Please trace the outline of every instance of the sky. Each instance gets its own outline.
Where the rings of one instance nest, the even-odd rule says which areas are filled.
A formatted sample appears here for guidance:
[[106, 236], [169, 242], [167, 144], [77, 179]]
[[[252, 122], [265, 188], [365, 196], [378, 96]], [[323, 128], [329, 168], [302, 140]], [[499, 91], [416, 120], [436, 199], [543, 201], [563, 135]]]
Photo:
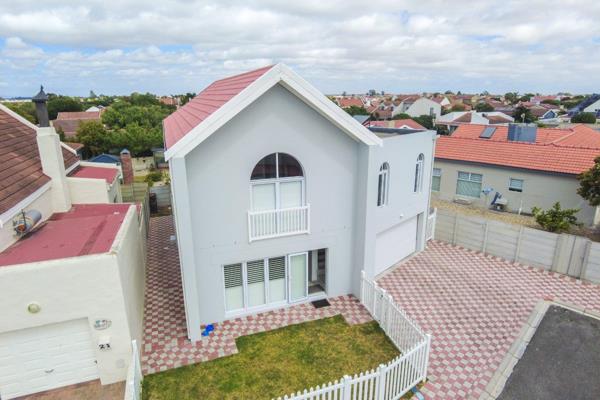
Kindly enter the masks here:
[[0, 97], [34, 95], [42, 83], [49, 92], [71, 95], [87, 95], [91, 89], [97, 94], [127, 94], [134, 91], [170, 94], [199, 91], [213, 80], [278, 62], [285, 63], [325, 93], [363, 93], [370, 89], [396, 93], [447, 91], [504, 93], [508, 91], [551, 93], [559, 92], [586, 93], [600, 92], [600, 0], [529, 0], [525, 1], [445, 0], [359, 0], [248, 0], [244, 1], [138, 0], [0, 0]]

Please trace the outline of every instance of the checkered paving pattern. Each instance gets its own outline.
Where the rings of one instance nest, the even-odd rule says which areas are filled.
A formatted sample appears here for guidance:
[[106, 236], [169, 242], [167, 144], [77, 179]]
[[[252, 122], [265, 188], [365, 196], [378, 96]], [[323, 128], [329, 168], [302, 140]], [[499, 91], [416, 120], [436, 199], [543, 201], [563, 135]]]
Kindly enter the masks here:
[[542, 299], [560, 301], [600, 312], [600, 287], [582, 282], [566, 276], [508, 262], [498, 258], [436, 241], [431, 241], [426, 250], [410, 259], [379, 279], [378, 283], [389, 291], [399, 305], [427, 332], [432, 334], [432, 345], [429, 368], [429, 381], [422, 390], [427, 399], [478, 399], [493, 375], [538, 301]]
[[237, 353], [235, 341], [238, 337], [341, 314], [350, 325], [371, 321], [371, 317], [355, 297], [343, 296], [328, 299], [332, 306], [316, 309], [310, 304], [302, 304], [254, 315], [226, 321], [215, 325], [215, 331], [208, 337], [195, 343], [188, 340], [187, 335], [177, 244], [171, 240], [174, 230], [172, 216], [150, 218], [146, 288], [144, 331], [144, 342], [142, 352], [142, 368], [145, 375]]

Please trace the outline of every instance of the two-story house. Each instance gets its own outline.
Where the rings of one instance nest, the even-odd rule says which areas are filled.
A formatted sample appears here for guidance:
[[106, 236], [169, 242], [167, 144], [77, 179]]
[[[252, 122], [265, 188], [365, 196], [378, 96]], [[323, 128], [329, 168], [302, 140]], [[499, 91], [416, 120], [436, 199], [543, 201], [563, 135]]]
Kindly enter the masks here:
[[297, 303], [358, 292], [362, 269], [372, 278], [424, 247], [433, 153], [436, 135], [433, 131], [385, 130], [375, 133], [363, 126], [285, 65], [278, 64], [214, 82], [188, 103], [164, 120], [165, 156], [170, 165], [178, 246], [180, 254], [188, 332], [192, 340], [200, 339], [201, 325]]

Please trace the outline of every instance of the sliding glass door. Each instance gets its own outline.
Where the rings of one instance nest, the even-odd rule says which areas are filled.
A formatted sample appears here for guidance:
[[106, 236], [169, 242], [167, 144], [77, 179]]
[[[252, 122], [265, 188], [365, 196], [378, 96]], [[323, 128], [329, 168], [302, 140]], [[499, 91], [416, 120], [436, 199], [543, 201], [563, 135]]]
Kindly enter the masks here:
[[308, 295], [307, 289], [308, 287], [308, 252], [293, 254], [288, 256], [289, 280], [289, 302], [295, 302], [305, 299]]

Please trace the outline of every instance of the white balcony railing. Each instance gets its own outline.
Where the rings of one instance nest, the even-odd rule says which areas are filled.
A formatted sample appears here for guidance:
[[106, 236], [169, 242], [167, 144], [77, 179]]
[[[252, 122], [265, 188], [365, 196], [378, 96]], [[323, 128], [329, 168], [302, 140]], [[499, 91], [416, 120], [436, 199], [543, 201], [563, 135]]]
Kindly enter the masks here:
[[248, 211], [248, 218], [249, 240], [251, 242], [257, 240], [307, 233], [310, 233], [310, 205], [292, 208], [261, 211]]

